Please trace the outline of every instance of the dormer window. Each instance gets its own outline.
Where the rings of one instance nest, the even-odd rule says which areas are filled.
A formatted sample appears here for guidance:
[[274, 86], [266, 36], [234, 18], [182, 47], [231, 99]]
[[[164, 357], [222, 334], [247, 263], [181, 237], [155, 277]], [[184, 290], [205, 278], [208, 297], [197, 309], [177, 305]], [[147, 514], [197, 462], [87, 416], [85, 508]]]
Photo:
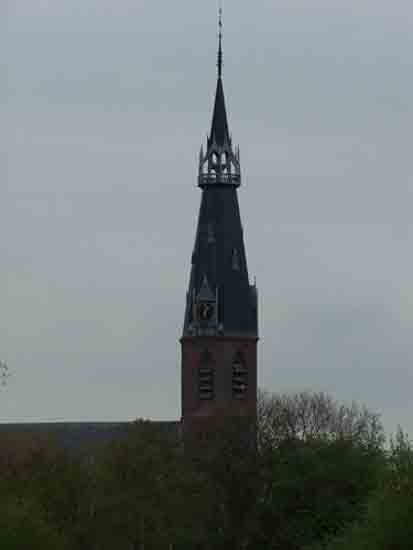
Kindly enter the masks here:
[[236, 271], [239, 271], [240, 269], [240, 262], [238, 250], [235, 247], [232, 252], [232, 269]]
[[247, 396], [248, 382], [248, 372], [245, 364], [245, 360], [243, 355], [241, 352], [237, 352], [233, 360], [232, 367], [232, 392], [233, 398], [238, 399], [243, 399]]

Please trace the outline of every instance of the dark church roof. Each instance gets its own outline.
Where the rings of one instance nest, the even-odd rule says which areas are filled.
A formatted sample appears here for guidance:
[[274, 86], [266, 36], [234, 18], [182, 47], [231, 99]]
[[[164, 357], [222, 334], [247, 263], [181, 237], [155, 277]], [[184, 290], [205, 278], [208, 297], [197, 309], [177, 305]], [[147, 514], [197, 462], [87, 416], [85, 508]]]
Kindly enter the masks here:
[[46, 422], [42, 423], [20, 423], [0, 424], [0, 436], [5, 434], [33, 436], [39, 438], [48, 437], [55, 441], [61, 446], [68, 449], [78, 448], [86, 444], [91, 445], [96, 444], [106, 444], [125, 435], [128, 429], [129, 423], [125, 422]]
[[[131, 427], [133, 426], [133, 422], [45, 422], [43, 423], [0, 423], [0, 443], [3, 436], [22, 437], [28, 437], [34, 440], [42, 441], [46, 439], [56, 444], [60, 447], [70, 452], [87, 452], [91, 449], [104, 446], [114, 442], [125, 440], [130, 432]], [[167, 421], [169, 422], [153, 422], [154, 426], [160, 427], [169, 433], [178, 433], [179, 429], [179, 422]]]

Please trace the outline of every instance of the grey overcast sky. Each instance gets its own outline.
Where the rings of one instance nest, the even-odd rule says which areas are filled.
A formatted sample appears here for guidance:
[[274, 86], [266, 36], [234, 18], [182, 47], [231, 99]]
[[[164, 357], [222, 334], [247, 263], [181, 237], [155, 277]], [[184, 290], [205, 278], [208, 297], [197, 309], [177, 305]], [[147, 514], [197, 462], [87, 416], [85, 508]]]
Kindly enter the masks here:
[[[209, 128], [216, 77], [217, 1], [190, 0], [2, 0], [1, 5], [1, 146], [3, 157], [0, 185], [0, 355], [14, 371], [7, 388], [0, 389], [0, 417], [1, 421], [163, 419], [180, 418], [180, 335], [200, 193], [196, 186], [197, 154]], [[413, 187], [412, 164], [413, 122], [413, 3], [409, 0], [258, 0], [254, 2], [224, 1], [224, 83], [233, 141], [240, 144], [244, 184], [239, 193], [251, 279], [256, 276], [260, 294], [259, 385], [270, 390], [326, 390], [339, 400], [356, 400], [381, 413], [387, 429], [392, 432], [398, 424], [413, 433]]]

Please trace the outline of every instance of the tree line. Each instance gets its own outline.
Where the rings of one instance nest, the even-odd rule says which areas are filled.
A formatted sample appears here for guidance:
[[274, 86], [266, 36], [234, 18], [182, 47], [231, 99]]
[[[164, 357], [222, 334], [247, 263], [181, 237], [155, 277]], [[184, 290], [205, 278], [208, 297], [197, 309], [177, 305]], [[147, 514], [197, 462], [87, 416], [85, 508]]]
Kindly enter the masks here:
[[127, 437], [82, 455], [67, 452], [48, 437], [42, 438], [0, 434], [0, 549], [5, 550], [150, 550], [257, 550], [411, 550], [413, 536], [413, 449], [406, 435], [399, 431], [388, 446], [385, 441], [383, 426], [378, 415], [357, 404], [340, 404], [324, 393], [303, 392], [289, 395], [264, 393], [259, 396], [256, 441], [239, 435], [250, 433], [244, 418], [221, 415], [216, 418], [207, 441], [192, 446], [150, 422], [140, 420], [132, 423]]

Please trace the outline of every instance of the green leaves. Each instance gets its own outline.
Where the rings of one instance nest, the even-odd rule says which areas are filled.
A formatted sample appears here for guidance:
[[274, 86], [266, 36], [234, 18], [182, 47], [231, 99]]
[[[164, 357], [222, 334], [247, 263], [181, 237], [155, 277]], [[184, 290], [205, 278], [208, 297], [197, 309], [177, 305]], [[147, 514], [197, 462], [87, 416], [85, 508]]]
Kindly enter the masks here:
[[323, 550], [411, 550], [413, 538], [413, 449], [405, 434], [399, 431], [392, 443], [378, 488], [371, 494], [364, 513], [360, 515], [358, 521], [351, 525], [336, 539], [324, 544]]
[[339, 532], [344, 525], [357, 519], [360, 515], [368, 495], [375, 488], [380, 464], [376, 455], [367, 454], [363, 449], [349, 441], [327, 441], [323, 439], [314, 439], [310, 441], [287, 441], [268, 452], [265, 465], [266, 481], [263, 494], [259, 505], [262, 515], [260, 522], [263, 537], [268, 545], [300, 549], [312, 542]]
[[177, 550], [254, 550], [258, 548], [273, 550], [410, 550], [413, 537], [413, 451], [407, 438], [400, 430], [387, 452], [382, 445], [382, 430], [377, 416], [360, 407], [337, 404], [327, 396], [307, 393], [294, 396], [267, 396], [261, 401], [258, 422], [258, 447], [246, 419], [222, 415], [208, 423], [208, 440], [190, 445], [165, 425], [143, 421], [134, 422], [125, 437], [104, 448], [77, 456], [68, 455], [48, 438], [0, 438], [0, 548], [7, 550], [26, 548], [33, 550], [130, 550], [134, 548]]
[[3, 493], [1, 498], [2, 510], [0, 517], [0, 548], [3, 550], [19, 550], [26, 548], [32, 550], [63, 550], [68, 549], [64, 536], [60, 533], [56, 527], [47, 521], [47, 515], [40, 503], [25, 497], [18, 498], [11, 495], [7, 495]]

